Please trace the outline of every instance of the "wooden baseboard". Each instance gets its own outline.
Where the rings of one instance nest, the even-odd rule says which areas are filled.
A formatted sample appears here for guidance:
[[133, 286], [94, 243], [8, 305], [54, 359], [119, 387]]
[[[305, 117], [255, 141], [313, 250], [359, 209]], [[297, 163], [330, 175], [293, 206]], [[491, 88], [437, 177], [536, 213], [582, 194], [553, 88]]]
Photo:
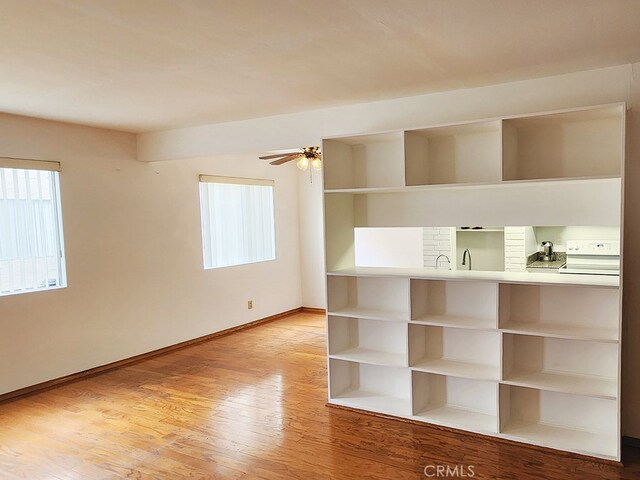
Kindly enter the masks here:
[[46, 390], [119, 368], [143, 361], [147, 359], [211, 340], [218, 337], [231, 334], [239, 331], [255, 327], [259, 325], [305, 311], [304, 307], [297, 308], [283, 312], [251, 322], [193, 339], [182, 342], [138, 355], [68, 375], [16, 390], [8, 393], [0, 394], [0, 403]]
[[301, 307], [301, 311], [304, 313], [317, 314], [325, 315], [326, 314], [326, 310], [321, 308], [309, 307]]
[[499, 437], [458, 429], [453, 427], [443, 426], [406, 418], [344, 406], [326, 403], [327, 407], [368, 415], [381, 418], [399, 421], [410, 424], [448, 432], [460, 435], [464, 435], [488, 441], [506, 444], [531, 449], [564, 457], [573, 458], [616, 467], [623, 467], [623, 463], [617, 461], [551, 448]]
[[636, 448], [640, 448], [640, 438], [631, 437], [627, 436], [623, 436], [623, 445], [624, 445]]

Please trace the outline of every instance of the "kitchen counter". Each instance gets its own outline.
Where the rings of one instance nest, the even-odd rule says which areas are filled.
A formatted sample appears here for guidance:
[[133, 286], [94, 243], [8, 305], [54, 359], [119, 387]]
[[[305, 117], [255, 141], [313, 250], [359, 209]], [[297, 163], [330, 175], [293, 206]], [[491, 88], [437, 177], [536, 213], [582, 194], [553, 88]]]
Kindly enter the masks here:
[[528, 257], [527, 262], [526, 269], [542, 269], [557, 270], [566, 264], [566, 252], [556, 252], [556, 261], [546, 261], [538, 260], [538, 253], [533, 254]]
[[424, 268], [400, 268], [378, 267], [356, 267], [328, 272], [328, 275], [341, 276], [386, 277], [394, 277], [439, 280], [464, 280], [489, 281], [507, 283], [536, 284], [548, 284], [619, 287], [619, 276], [592, 275], [578, 274], [561, 274], [556, 271], [539, 273], [521, 272], [451, 270]]

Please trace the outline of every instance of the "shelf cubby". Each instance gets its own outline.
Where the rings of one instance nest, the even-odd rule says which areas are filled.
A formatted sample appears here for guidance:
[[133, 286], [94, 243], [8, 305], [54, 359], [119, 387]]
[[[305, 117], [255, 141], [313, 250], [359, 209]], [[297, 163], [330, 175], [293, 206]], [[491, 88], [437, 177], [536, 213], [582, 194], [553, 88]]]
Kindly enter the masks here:
[[561, 113], [537, 115], [503, 120], [503, 180], [531, 180], [561, 178], [579, 178], [620, 176], [624, 145], [624, 105], [614, 105]]
[[330, 377], [329, 387], [330, 391], [330, 402], [337, 405], [406, 417], [411, 415], [411, 372], [405, 368], [396, 368], [359, 363], [334, 359], [330, 359], [329, 363]]
[[334, 212], [338, 215], [334, 221], [344, 225], [350, 222], [351, 227], [411, 227], [465, 225], [559, 225], [571, 226], [594, 225], [620, 225], [621, 178], [597, 178], [599, 179], [526, 182], [504, 182], [493, 185], [411, 187], [398, 191], [366, 191], [350, 193], [332, 192], [324, 196], [331, 203], [325, 207], [327, 213]]
[[409, 324], [409, 365], [413, 370], [475, 379], [498, 380], [500, 376], [500, 333], [496, 331], [476, 330]]
[[405, 131], [406, 185], [417, 185], [459, 184], [476, 183], [498, 183], [501, 179], [501, 137], [500, 132], [501, 126], [499, 121], [490, 121]]
[[403, 367], [407, 367], [407, 324], [403, 322], [392, 322], [343, 317], [329, 316], [328, 321], [329, 349], [329, 355], [333, 358], [380, 365]]
[[611, 459], [619, 458], [618, 401], [507, 385], [500, 385], [499, 402], [500, 431], [505, 437], [547, 447]]
[[498, 303], [497, 294], [497, 284], [489, 282], [473, 282], [430, 280], [411, 280], [411, 316], [412, 322], [438, 326], [449, 326], [462, 328], [495, 329], [497, 325], [497, 308]]
[[401, 187], [405, 185], [404, 156], [404, 135], [401, 131], [392, 133], [364, 135], [323, 140], [324, 183], [325, 189], [338, 189], [384, 187]]
[[496, 433], [498, 428], [497, 405], [497, 397], [498, 387], [497, 383], [413, 371], [412, 375], [413, 389], [413, 418], [436, 424], [449, 426], [482, 433]]
[[618, 288], [565, 286], [500, 284], [499, 326], [504, 332], [562, 338], [618, 342], [619, 338], [619, 292]]
[[503, 380], [507, 383], [569, 393], [597, 396], [605, 398], [616, 398], [618, 394], [618, 344], [550, 338], [534, 336], [505, 334], [503, 338]]
[[409, 280], [402, 278], [376, 277], [329, 276], [327, 280], [328, 306], [328, 312], [332, 315], [354, 317], [365, 319], [405, 321], [409, 320]]

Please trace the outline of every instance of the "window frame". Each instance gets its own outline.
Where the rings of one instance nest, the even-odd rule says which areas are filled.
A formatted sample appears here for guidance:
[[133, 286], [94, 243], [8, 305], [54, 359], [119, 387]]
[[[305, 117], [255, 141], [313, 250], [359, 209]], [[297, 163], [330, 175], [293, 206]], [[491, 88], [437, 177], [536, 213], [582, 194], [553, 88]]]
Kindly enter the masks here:
[[[264, 179], [240, 177], [200, 174], [198, 184], [201, 232], [202, 262], [204, 271], [246, 266], [275, 261], [277, 260], [277, 233], [276, 210], [276, 197], [275, 180], [271, 179]], [[266, 186], [271, 187], [272, 236], [273, 240], [273, 254], [271, 258], [264, 259], [226, 265], [207, 265], [207, 246], [210, 250], [214, 242], [210, 241], [211, 245], [206, 244], [207, 235], [205, 232], [205, 205], [203, 201], [202, 185], [207, 183], [222, 184], [227, 184], [247, 186]], [[212, 217], [209, 211], [209, 223]]]
[[51, 287], [47, 286], [40, 288], [26, 288], [4, 292], [0, 291], [0, 298], [10, 296], [50, 291], [68, 288], [63, 219], [62, 209], [60, 177], [61, 167], [60, 162], [6, 157], [0, 157], [0, 169], [11, 169], [29, 171], [46, 171], [51, 172], [52, 177], [51, 188], [51, 199], [55, 237], [57, 240], [57, 251], [55, 256], [57, 260], [57, 267], [59, 280], [57, 285]]

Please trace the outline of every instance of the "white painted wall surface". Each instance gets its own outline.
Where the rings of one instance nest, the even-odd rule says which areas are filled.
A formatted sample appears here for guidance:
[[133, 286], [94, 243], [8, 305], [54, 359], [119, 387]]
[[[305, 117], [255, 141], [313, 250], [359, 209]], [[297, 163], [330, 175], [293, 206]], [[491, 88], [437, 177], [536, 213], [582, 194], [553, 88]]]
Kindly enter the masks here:
[[423, 229], [416, 227], [406, 227], [404, 228], [356, 228], [354, 233], [355, 253], [355, 266], [370, 267], [423, 268]]
[[[302, 305], [307, 307], [324, 309], [326, 304], [326, 287], [324, 279], [325, 272], [324, 247], [322, 191], [323, 187], [321, 173], [313, 172], [313, 183], [309, 172], [302, 172], [294, 167], [298, 181], [298, 202], [300, 257]], [[289, 168], [284, 165], [276, 168]]]
[[623, 101], [628, 99], [632, 73], [632, 65], [622, 65], [607, 68], [468, 89], [462, 89], [409, 97], [240, 121], [139, 134], [138, 139], [138, 159], [144, 161], [152, 161], [220, 154], [290, 148], [305, 145], [318, 145], [321, 138], [325, 137], [422, 127], [465, 120], [480, 119]]
[[[6, 392], [201, 336], [301, 306], [298, 223], [298, 173], [294, 166], [275, 168], [260, 161], [253, 155], [149, 164], [134, 161], [136, 139], [133, 135], [4, 115], [0, 119], [0, 154], [6, 156], [61, 160], [62, 164], [60, 179], [68, 274], [68, 289], [0, 297], [0, 393]], [[205, 271], [202, 265], [198, 178], [199, 173], [275, 179], [275, 204], [277, 256], [276, 261]], [[246, 309], [249, 298], [253, 300], [254, 310]]]

